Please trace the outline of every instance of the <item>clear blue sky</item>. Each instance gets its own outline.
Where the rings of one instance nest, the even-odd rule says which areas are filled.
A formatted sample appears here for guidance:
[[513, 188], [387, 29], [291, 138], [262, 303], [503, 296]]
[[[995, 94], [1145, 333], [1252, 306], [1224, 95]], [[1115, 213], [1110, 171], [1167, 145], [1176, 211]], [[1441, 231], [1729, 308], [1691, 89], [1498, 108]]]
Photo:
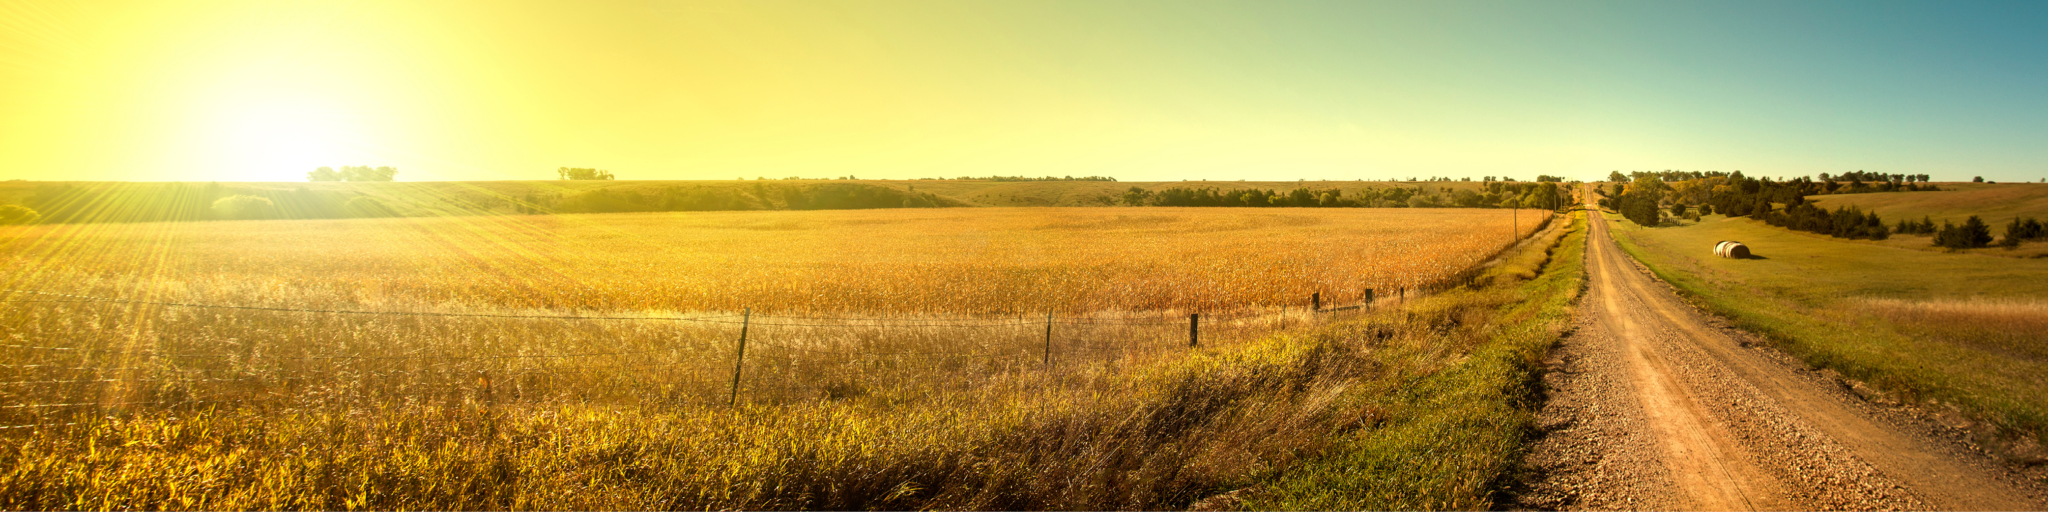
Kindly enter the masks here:
[[621, 1], [293, 2], [212, 0], [166, 3], [112, 1], [0, 3], [0, 154], [0, 179], [297, 180], [318, 165], [395, 165], [402, 179], [550, 179], [558, 166], [604, 167], [624, 179], [719, 179], [787, 176], [889, 178], [976, 175], [1111, 175], [1127, 180], [1228, 179], [1377, 179], [1433, 176], [1600, 177], [1613, 170], [1738, 170], [1766, 176], [1862, 171], [1932, 175], [1938, 180], [2036, 181], [2048, 171], [2048, 2], [1340, 2], [848, 1], [829, 2]]

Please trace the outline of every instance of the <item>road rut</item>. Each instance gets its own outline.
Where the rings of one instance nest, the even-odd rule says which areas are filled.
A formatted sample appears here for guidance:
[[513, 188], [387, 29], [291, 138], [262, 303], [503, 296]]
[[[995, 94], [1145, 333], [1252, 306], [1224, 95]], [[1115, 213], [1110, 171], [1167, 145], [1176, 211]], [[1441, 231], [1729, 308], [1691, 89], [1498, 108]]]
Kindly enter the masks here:
[[2029, 510], [2045, 509], [2042, 490], [1945, 433], [1941, 426], [1863, 402], [1835, 382], [1777, 354], [1752, 347], [1744, 334], [1720, 329], [1634, 263], [1609, 236], [1605, 219], [1592, 215], [1587, 251], [1589, 290], [1574, 332], [1554, 352], [1545, 378], [1550, 397], [1538, 420], [1544, 432], [1526, 459], [1532, 474], [1511, 503], [1519, 507], [1565, 509], [1680, 509], [1721, 510], [1850, 509]]

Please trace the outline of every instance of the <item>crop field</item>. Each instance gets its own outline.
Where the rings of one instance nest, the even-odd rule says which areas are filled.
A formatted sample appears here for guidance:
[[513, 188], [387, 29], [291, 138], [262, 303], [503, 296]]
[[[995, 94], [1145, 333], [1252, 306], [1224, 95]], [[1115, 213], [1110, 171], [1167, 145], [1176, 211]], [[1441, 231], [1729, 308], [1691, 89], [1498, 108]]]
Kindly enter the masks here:
[[[1226, 209], [1090, 209], [1074, 208], [518, 216], [190, 223], [48, 225], [0, 230], [0, 256], [8, 263], [0, 336], [3, 435], [20, 443], [0, 456], [14, 471], [0, 476], [9, 507], [448, 508], [559, 506], [596, 508], [937, 506], [1086, 508], [1183, 506], [1243, 471], [1285, 462], [1301, 426], [1356, 424], [1324, 402], [1304, 410], [1298, 394], [1271, 405], [1299, 413], [1248, 416], [1217, 427], [1185, 423], [1211, 403], [1154, 404], [1156, 429], [1209, 428], [1233, 441], [1184, 446], [1160, 467], [1192, 467], [1187, 475], [1131, 475], [1073, 489], [1028, 475], [950, 468], [977, 450], [1062, 446], [1144, 469], [1146, 456], [1072, 438], [1133, 427], [1117, 413], [1133, 403], [1221, 386], [1242, 397], [1265, 396], [1277, 379], [1346, 379], [1453, 364], [1462, 352], [1430, 331], [1389, 325], [1379, 336], [1411, 340], [1417, 359], [1389, 362], [1321, 352], [1320, 345], [1271, 344], [1274, 333], [1319, 328], [1375, 305], [1338, 314], [1310, 312], [1312, 293], [1327, 307], [1400, 301], [1404, 291], [1439, 291], [1512, 269], [1476, 275], [1474, 266], [1544, 226], [1542, 212], [1500, 210]], [[598, 491], [543, 495], [527, 487], [550, 466], [602, 472], [561, 475]], [[776, 483], [853, 478], [880, 459], [889, 472], [828, 494]], [[949, 490], [915, 470], [996, 479]], [[162, 449], [98, 451], [95, 443], [156, 446]], [[648, 471], [665, 475], [656, 486], [631, 479]]]
[[799, 212], [742, 212], [348, 220], [238, 223], [49, 225], [0, 231], [0, 259], [10, 267], [6, 287], [68, 293], [259, 306], [466, 311], [738, 312], [957, 315], [1041, 315], [1052, 312], [1187, 310], [1193, 312], [1253, 307], [1306, 306], [1317, 291], [1330, 301], [1355, 302], [1370, 288], [1383, 293], [1447, 279], [1536, 227], [1540, 211], [1303, 209], [1268, 211], [1159, 208], [1141, 210], [1078, 208]]

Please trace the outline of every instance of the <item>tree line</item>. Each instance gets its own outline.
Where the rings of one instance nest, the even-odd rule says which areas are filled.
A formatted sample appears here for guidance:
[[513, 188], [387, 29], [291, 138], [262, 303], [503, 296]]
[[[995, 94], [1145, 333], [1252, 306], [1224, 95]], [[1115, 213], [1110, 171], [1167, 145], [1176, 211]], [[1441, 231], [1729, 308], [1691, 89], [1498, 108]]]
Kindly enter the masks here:
[[575, 193], [551, 193], [529, 192], [517, 197], [513, 209], [520, 214], [760, 210], [796, 210], [964, 207], [962, 203], [931, 194], [860, 183], [805, 183], [791, 184], [756, 181], [747, 186], [673, 186], [649, 189], [603, 188]]
[[[1117, 182], [1117, 178], [1106, 176], [1090, 176], [1076, 177], [1071, 175], [1058, 177], [1054, 176], [1037, 177], [1017, 176], [993, 176], [977, 177], [964, 176], [951, 179], [958, 181], [983, 181], [1008, 182], [1069, 181]], [[945, 180], [945, 178], [923, 178], [920, 180]]]
[[371, 181], [386, 182], [393, 181], [398, 171], [395, 167], [383, 166], [373, 168], [368, 166], [343, 166], [338, 170], [334, 168], [324, 166], [307, 173], [307, 181], [321, 182], [344, 181], [356, 182]]
[[1120, 202], [1127, 206], [1223, 207], [1413, 207], [1417, 208], [1438, 207], [1489, 208], [1511, 207], [1560, 208], [1568, 205], [1569, 196], [1562, 184], [1553, 182], [1533, 183], [1489, 182], [1477, 190], [1461, 189], [1442, 191], [1426, 191], [1420, 187], [1396, 187], [1370, 188], [1347, 194], [1344, 190], [1332, 188], [1324, 189], [1304, 187], [1284, 192], [1273, 189], [1223, 189], [1215, 187], [1173, 187], [1157, 190], [1132, 187], [1121, 194]]

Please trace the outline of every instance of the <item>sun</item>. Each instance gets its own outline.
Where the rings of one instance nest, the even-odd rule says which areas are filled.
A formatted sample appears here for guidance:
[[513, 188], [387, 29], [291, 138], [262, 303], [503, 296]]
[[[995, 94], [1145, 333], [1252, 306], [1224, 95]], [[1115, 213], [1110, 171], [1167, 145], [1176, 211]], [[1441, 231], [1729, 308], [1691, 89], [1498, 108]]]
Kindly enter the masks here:
[[363, 159], [356, 117], [333, 102], [316, 97], [281, 94], [224, 98], [215, 111], [213, 131], [217, 138], [220, 161], [228, 167], [229, 174], [267, 181], [303, 179], [304, 173], [321, 166], [358, 165], [373, 165], [379, 162], [359, 161]]

